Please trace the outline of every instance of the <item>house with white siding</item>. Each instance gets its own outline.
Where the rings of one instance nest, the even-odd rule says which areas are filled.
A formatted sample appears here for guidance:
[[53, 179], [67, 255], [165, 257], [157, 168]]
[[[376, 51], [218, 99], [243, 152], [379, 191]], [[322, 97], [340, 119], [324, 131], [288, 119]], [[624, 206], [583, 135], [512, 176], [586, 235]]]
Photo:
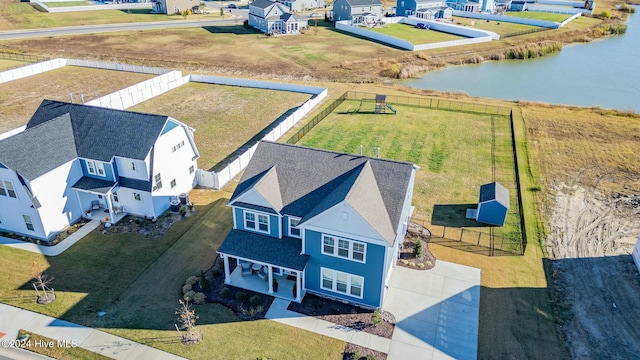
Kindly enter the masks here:
[[299, 34], [301, 30], [307, 28], [307, 20], [298, 19], [285, 4], [267, 0], [255, 0], [249, 4], [248, 25], [268, 34]]
[[273, 142], [261, 141], [258, 146], [228, 204], [233, 210], [233, 227], [217, 251], [225, 262], [225, 282], [230, 285], [298, 302], [308, 293], [338, 299], [369, 308], [382, 307], [390, 276], [396, 264], [409, 222], [416, 166], [410, 163], [335, 152]]
[[348, 20], [352, 21], [352, 25], [374, 25], [382, 19], [382, 4], [381, 0], [334, 0], [333, 5], [333, 17], [335, 21]]
[[127, 214], [156, 218], [169, 208], [170, 202], [180, 194], [189, 192], [196, 184], [197, 161], [199, 154], [194, 142], [193, 129], [171, 117], [89, 106], [49, 100], [44, 100], [27, 124], [24, 131], [0, 140], [0, 230], [47, 241], [70, 225], [85, 217], [115, 223]]

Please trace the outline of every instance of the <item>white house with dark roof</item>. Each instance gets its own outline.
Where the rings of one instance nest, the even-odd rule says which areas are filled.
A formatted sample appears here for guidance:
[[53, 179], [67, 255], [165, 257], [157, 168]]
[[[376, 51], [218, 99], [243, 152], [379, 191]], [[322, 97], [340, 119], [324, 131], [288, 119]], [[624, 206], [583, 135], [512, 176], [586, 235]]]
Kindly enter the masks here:
[[382, 4], [381, 0], [334, 0], [333, 5], [333, 17], [335, 21], [351, 20], [353, 25], [373, 25], [382, 19]]
[[24, 131], [0, 141], [0, 231], [11, 232], [47, 241], [83, 216], [114, 223], [127, 214], [156, 218], [169, 208], [170, 201], [180, 194], [190, 191], [196, 183], [197, 159], [199, 155], [193, 139], [193, 129], [168, 116], [138, 113], [48, 100], [44, 100], [26, 126]]
[[307, 20], [298, 20], [288, 7], [281, 3], [268, 0], [255, 0], [249, 4], [248, 24], [252, 27], [257, 29], [265, 33], [282, 34], [299, 34], [301, 30], [307, 28]]
[[411, 205], [416, 166], [408, 163], [263, 141], [258, 145], [254, 154], [228, 204], [233, 210], [234, 226], [218, 250], [225, 263], [225, 282], [230, 285], [300, 302], [306, 292], [374, 308], [382, 306], [391, 272], [395, 266], [411, 213]]
[[324, 7], [324, 0], [277, 0], [277, 2], [282, 4], [286, 6], [291, 12], [296, 12], [314, 9]]

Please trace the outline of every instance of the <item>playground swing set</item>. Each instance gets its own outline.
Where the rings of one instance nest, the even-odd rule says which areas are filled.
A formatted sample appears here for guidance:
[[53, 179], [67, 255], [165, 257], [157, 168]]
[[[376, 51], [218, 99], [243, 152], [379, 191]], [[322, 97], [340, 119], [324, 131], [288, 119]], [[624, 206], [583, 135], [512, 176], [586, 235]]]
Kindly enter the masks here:
[[356, 110], [349, 112], [350, 114], [359, 113], [372, 113], [371, 111], [367, 111], [363, 108], [363, 104], [367, 104], [375, 102], [375, 107], [373, 113], [376, 114], [386, 114], [388, 109], [393, 115], [397, 114], [397, 112], [391, 105], [386, 102], [386, 95], [377, 94], [375, 97], [375, 100], [367, 99], [361, 99], [359, 106]]

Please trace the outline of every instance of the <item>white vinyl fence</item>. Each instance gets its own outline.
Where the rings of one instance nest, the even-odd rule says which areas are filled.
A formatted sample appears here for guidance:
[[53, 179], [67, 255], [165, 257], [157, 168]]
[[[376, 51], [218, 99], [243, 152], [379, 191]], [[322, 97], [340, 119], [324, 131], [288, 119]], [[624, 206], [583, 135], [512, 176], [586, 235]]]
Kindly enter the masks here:
[[54, 59], [17, 68], [5, 71], [0, 72], [0, 84], [7, 82], [42, 73], [52, 70], [62, 68], [67, 65], [67, 59], [59, 59]]
[[555, 29], [559, 27], [559, 23], [549, 21], [533, 19], [522, 18], [512, 17], [505, 15], [496, 15], [480, 13], [469, 12], [454, 10], [452, 15], [469, 18], [488, 20], [491, 20], [508, 23], [515, 23], [536, 26], [548, 28]]
[[[111, 4], [89, 5], [74, 6], [56, 7], [50, 7], [46, 5], [46, 1], [30, 0], [30, 3], [35, 5], [44, 11], [51, 13], [77, 12], [82, 11], [116, 10], [146, 9], [152, 9], [152, 3], [131, 3]], [[51, 0], [53, 1], [57, 2], [57, 0]]]
[[253, 80], [197, 75], [190, 75], [190, 81], [222, 85], [239, 86], [306, 93], [314, 95], [293, 112], [276, 123], [272, 124], [263, 131], [264, 135], [245, 144], [217, 165], [210, 171], [199, 169], [197, 177], [199, 185], [216, 189], [221, 189], [247, 166], [260, 140], [276, 141], [305, 116], [327, 96], [327, 89], [323, 88], [291, 84]]

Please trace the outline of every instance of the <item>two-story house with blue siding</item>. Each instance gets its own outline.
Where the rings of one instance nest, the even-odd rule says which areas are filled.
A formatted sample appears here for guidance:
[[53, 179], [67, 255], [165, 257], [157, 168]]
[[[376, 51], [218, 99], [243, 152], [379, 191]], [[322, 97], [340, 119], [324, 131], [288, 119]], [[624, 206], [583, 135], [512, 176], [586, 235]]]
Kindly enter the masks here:
[[425, 20], [432, 20], [440, 18], [451, 18], [453, 10], [447, 3], [445, 0], [397, 0], [396, 9], [396, 16], [410, 16], [412, 15]]
[[56, 101], [44, 100], [26, 126], [25, 131], [0, 140], [0, 231], [11, 232], [47, 241], [83, 216], [113, 223], [130, 214], [152, 218], [161, 215], [178, 195], [190, 191], [196, 183], [197, 159], [199, 155], [193, 139], [193, 129], [171, 117], [95, 107]]
[[218, 250], [225, 262], [225, 280], [227, 284], [300, 302], [307, 292], [338, 299], [373, 308], [382, 306], [387, 284], [398, 257], [410, 216], [416, 166], [409, 163], [263, 141], [258, 146], [228, 204], [233, 210], [234, 226]]

